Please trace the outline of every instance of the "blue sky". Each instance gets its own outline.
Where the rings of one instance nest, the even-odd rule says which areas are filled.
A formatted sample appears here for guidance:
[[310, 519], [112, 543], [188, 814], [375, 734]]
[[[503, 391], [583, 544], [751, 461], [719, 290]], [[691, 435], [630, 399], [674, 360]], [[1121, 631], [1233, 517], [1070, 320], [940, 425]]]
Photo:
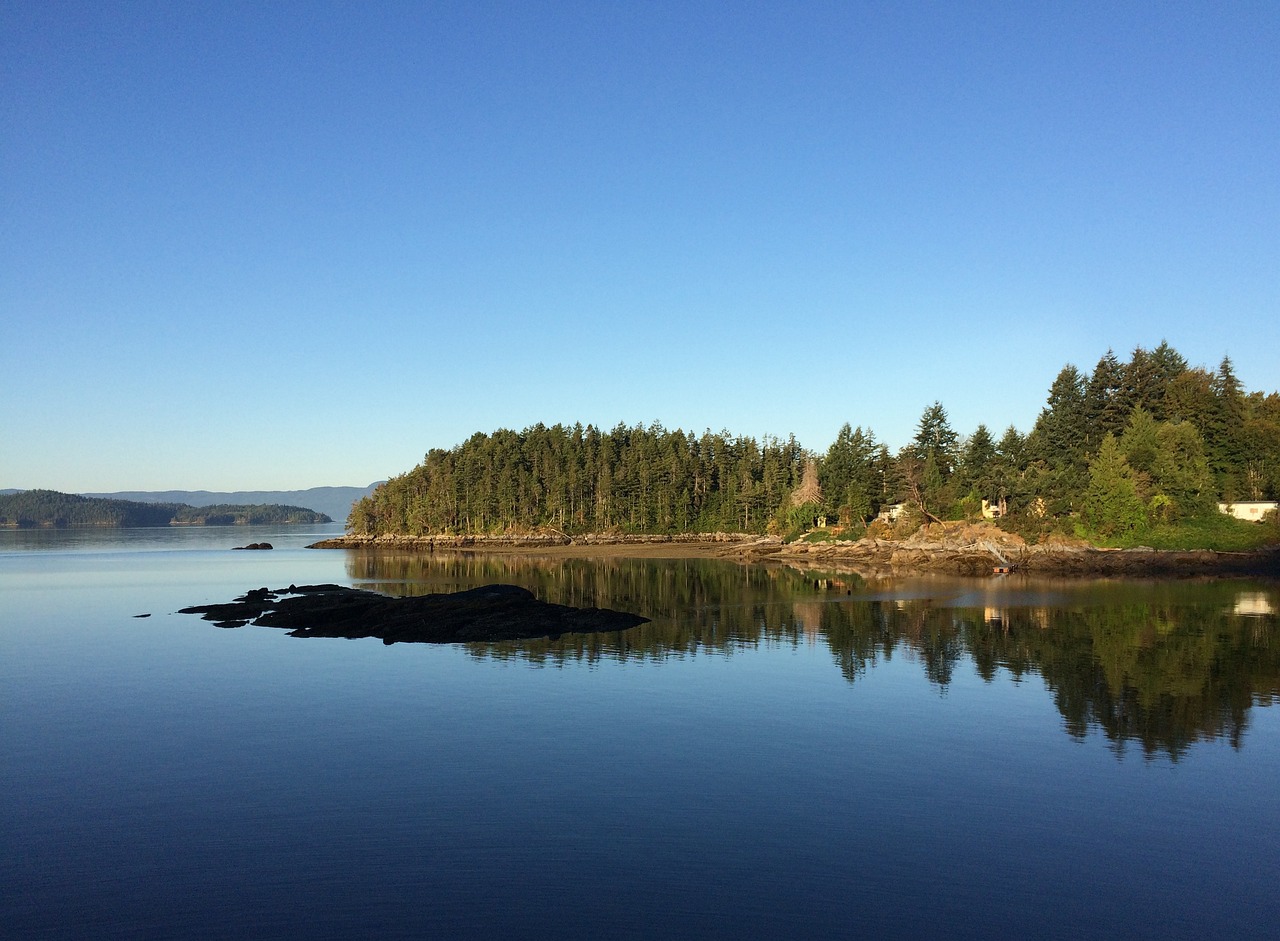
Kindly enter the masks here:
[[1167, 340], [1193, 364], [1214, 366], [1228, 353], [1249, 390], [1280, 387], [1280, 3], [380, 3], [41, 3], [0, 2], [0, 486], [64, 489], [277, 489], [362, 484], [410, 469], [430, 447], [451, 447], [474, 432], [539, 423], [648, 424], [787, 436], [824, 451], [844, 422], [868, 427], [895, 449], [909, 439], [924, 407], [940, 399], [957, 431], [1030, 427], [1059, 368]]

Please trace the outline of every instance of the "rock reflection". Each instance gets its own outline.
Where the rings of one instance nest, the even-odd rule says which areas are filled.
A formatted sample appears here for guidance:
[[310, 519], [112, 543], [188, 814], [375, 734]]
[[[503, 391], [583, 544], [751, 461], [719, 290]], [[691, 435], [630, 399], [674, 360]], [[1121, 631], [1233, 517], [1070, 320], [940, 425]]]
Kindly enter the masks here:
[[543, 600], [577, 607], [598, 606], [639, 613], [653, 620], [630, 631], [467, 647], [476, 658], [520, 659], [543, 664], [719, 655], [766, 644], [826, 646], [842, 675], [852, 684], [900, 651], [918, 662], [929, 681], [944, 690], [967, 663], [988, 683], [1004, 673], [1017, 680], [1038, 675], [1053, 697], [1067, 733], [1079, 739], [1099, 729], [1119, 755], [1131, 747], [1176, 759], [1197, 741], [1223, 740], [1241, 748], [1251, 707], [1280, 703], [1280, 652], [1276, 615], [1280, 594], [1273, 584], [1230, 581], [1085, 582], [1019, 579], [878, 578], [702, 560], [583, 559], [435, 554], [351, 553], [348, 573], [365, 587], [394, 594], [452, 591], [496, 581], [523, 585]]

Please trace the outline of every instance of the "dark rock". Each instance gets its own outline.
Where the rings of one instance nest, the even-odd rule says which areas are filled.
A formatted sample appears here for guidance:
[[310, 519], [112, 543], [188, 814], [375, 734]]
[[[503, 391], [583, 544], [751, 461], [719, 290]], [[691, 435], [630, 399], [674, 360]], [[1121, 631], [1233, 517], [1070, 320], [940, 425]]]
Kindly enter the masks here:
[[388, 644], [399, 642], [449, 643], [498, 641], [628, 629], [649, 620], [638, 615], [596, 608], [582, 609], [542, 602], [525, 589], [509, 585], [492, 585], [455, 593], [405, 597], [392, 597], [365, 590], [332, 585], [292, 586], [288, 589], [254, 589], [232, 603], [187, 607], [179, 613], [197, 614], [226, 628], [250, 623], [285, 629], [293, 636], [355, 638], [376, 637]]
[[273, 548], [272, 544], [264, 542], [260, 543], [253, 543], [240, 547], [233, 547], [233, 550], [272, 550]]
[[147, 618], [151, 617], [151, 613], [143, 613], [132, 616], [135, 618]]

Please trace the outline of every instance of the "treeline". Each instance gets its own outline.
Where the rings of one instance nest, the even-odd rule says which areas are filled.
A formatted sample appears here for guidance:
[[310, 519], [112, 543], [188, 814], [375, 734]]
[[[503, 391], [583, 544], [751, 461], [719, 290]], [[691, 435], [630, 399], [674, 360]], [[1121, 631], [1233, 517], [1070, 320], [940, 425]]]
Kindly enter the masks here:
[[148, 503], [86, 497], [49, 490], [31, 490], [8, 495], [0, 495], [0, 526], [24, 528], [155, 527], [175, 525], [197, 525], [306, 524], [332, 522], [328, 516], [305, 508], [279, 505], [223, 505], [196, 507], [184, 504]]
[[793, 438], [763, 440], [706, 431], [701, 436], [652, 425], [599, 430], [592, 426], [538, 425], [517, 432], [507, 430], [475, 435], [452, 450], [430, 450], [421, 466], [384, 484], [354, 506], [347, 525], [356, 533], [479, 533], [547, 527], [568, 533], [617, 530], [638, 533], [734, 530], [763, 531], [777, 508], [800, 483], [809, 455]]
[[1215, 371], [1191, 366], [1165, 342], [1153, 350], [1135, 349], [1127, 363], [1108, 350], [1090, 373], [1068, 364], [1052, 382], [1046, 405], [1027, 435], [1011, 426], [997, 438], [985, 424], [963, 436], [953, 429], [940, 401], [925, 408], [912, 441], [894, 455], [869, 428], [844, 426], [824, 453], [809, 452], [792, 438], [757, 440], [728, 433], [670, 431], [657, 424], [600, 431], [592, 426], [542, 426], [477, 435], [450, 450], [432, 449], [418, 467], [385, 483], [354, 507], [347, 524], [354, 533], [449, 534], [555, 529], [570, 535], [592, 530], [644, 533], [734, 531], [795, 533], [825, 519], [857, 534], [886, 506], [909, 504], [922, 519], [976, 519], [986, 505], [1005, 525], [1034, 535], [1061, 528], [1111, 538], [1149, 527], [1217, 517], [1217, 501], [1275, 499], [1280, 493], [1280, 394], [1244, 391], [1227, 357]]
[[208, 526], [282, 524], [315, 524], [333, 522], [328, 515], [307, 508], [285, 505], [272, 504], [256, 505], [221, 504], [197, 507], [179, 504], [170, 525], [204, 525]]

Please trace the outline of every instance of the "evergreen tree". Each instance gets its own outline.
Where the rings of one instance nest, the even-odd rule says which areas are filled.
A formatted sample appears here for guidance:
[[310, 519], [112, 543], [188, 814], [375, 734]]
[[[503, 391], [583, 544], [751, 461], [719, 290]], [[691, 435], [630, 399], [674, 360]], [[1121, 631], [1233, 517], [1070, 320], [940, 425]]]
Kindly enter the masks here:
[[1004, 517], [1010, 510], [1010, 501], [1025, 495], [1020, 492], [1025, 466], [1025, 440], [1014, 425], [1009, 425], [996, 447], [996, 455], [992, 469], [993, 495], [1000, 513]]
[[1151, 353], [1161, 392], [1158, 401], [1152, 403], [1151, 410], [1157, 420], [1164, 421], [1170, 418], [1165, 401], [1172, 383], [1189, 368], [1186, 360], [1171, 347], [1165, 339]]
[[977, 492], [980, 498], [988, 500], [997, 496], [996, 473], [998, 457], [996, 444], [984, 423], [980, 424], [965, 443], [961, 458], [961, 471], [965, 485]]
[[922, 462], [932, 459], [936, 466], [937, 472], [942, 481], [948, 479], [956, 466], [958, 436], [950, 426], [946, 411], [940, 402], [936, 401], [926, 408], [921, 417], [912, 444], [913, 455]]
[[1109, 432], [1117, 435], [1121, 433], [1128, 410], [1124, 395], [1125, 381], [1125, 371], [1112, 350], [1108, 349], [1106, 353], [1099, 361], [1086, 385], [1083, 408], [1085, 423], [1085, 448], [1090, 451], [1095, 450], [1103, 435]]
[[1089, 465], [1089, 483], [1081, 504], [1081, 520], [1090, 531], [1106, 536], [1126, 535], [1143, 526], [1146, 521], [1143, 504], [1138, 495], [1132, 472], [1115, 437], [1109, 433], [1103, 438], [1098, 451]]
[[1217, 512], [1213, 480], [1205, 453], [1202, 438], [1193, 425], [1187, 422], [1163, 422], [1157, 428], [1157, 450], [1149, 471], [1157, 494], [1166, 498], [1168, 508], [1163, 515], [1168, 519], [1201, 515], [1210, 515]]
[[1242, 388], [1229, 357], [1225, 355], [1212, 382], [1213, 400], [1212, 410], [1208, 418], [1208, 427], [1204, 429], [1210, 466], [1215, 476], [1219, 490], [1227, 500], [1238, 500], [1244, 491], [1245, 466], [1247, 459], [1244, 443], [1245, 402]]
[[1047, 405], [1041, 412], [1027, 441], [1028, 459], [1040, 463], [1036, 476], [1041, 492], [1035, 496], [1045, 501], [1050, 515], [1061, 516], [1071, 512], [1087, 480], [1088, 422], [1084, 407], [1085, 379], [1073, 365], [1068, 364], [1059, 373], [1050, 388]]
[[1133, 410], [1119, 440], [1119, 445], [1130, 467], [1137, 472], [1149, 473], [1156, 461], [1160, 446], [1157, 423], [1146, 409], [1140, 406]]
[[853, 429], [845, 423], [821, 463], [818, 478], [826, 498], [828, 512], [838, 517], [844, 526], [868, 521], [874, 515], [883, 497], [881, 476], [876, 469], [877, 444], [873, 433], [860, 427]]
[[1060, 372], [1051, 386], [1046, 407], [1042, 410], [1031, 433], [1029, 444], [1033, 459], [1042, 460], [1053, 470], [1071, 467], [1079, 460], [1088, 439], [1088, 421], [1084, 406], [1085, 380], [1074, 365], [1067, 364]]

